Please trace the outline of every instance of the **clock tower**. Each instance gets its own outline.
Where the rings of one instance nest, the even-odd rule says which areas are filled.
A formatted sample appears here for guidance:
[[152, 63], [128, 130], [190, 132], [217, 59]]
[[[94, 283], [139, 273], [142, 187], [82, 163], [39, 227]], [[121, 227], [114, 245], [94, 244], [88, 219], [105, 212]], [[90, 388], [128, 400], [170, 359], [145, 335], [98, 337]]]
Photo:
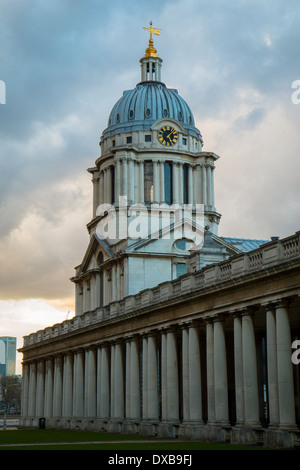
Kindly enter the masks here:
[[219, 258], [210, 258], [202, 251], [205, 227], [209, 227], [209, 235], [217, 237], [220, 214], [216, 211], [214, 196], [214, 173], [215, 163], [219, 158], [215, 153], [203, 151], [203, 140], [200, 131], [196, 128], [193, 114], [189, 106], [176, 89], [169, 89], [161, 79], [162, 60], [157, 54], [152, 35], [160, 35], [160, 30], [153, 28], [150, 22], [150, 28], [145, 28], [150, 34], [149, 43], [141, 60], [141, 79], [134, 89], [125, 91], [113, 107], [100, 140], [101, 153], [94, 166], [87, 170], [92, 174], [93, 188], [93, 217], [87, 227], [90, 235], [90, 243], [82, 262], [76, 269], [76, 274], [72, 279], [76, 285], [76, 315], [92, 310], [175, 278], [187, 271], [195, 250], [203, 265], [224, 259], [223, 250]]

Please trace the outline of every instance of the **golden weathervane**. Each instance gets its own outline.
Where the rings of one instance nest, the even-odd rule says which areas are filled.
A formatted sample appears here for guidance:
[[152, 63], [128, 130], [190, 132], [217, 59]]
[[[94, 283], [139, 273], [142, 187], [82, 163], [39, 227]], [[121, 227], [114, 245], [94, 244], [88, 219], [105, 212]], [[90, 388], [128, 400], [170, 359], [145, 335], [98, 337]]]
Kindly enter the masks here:
[[157, 28], [153, 28], [152, 25], [152, 21], [150, 21], [150, 27], [148, 28], [144, 27], [143, 29], [148, 31], [150, 34], [149, 44], [147, 49], [145, 51], [145, 57], [158, 57], [157, 52], [158, 51], [154, 48], [153, 43], [152, 34], [159, 35], [161, 30]]

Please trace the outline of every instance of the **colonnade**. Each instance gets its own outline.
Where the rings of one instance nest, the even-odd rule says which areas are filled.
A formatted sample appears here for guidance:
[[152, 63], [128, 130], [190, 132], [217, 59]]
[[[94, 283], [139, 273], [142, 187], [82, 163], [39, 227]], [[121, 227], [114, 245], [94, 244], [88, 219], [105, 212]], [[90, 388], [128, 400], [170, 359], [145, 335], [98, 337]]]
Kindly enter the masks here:
[[[266, 349], [266, 382], [262, 386], [257, 357], [258, 351], [254, 320], [256, 312], [248, 308], [180, 323], [170, 326], [131, 335], [118, 339], [63, 352], [56, 355], [23, 363], [23, 381], [22, 414], [23, 418], [89, 419], [107, 423], [108, 427], [116, 422], [124, 426], [131, 422], [140, 427], [152, 422], [162, 427], [166, 424], [183, 428], [193, 425], [202, 428], [211, 425], [223, 427], [230, 426], [256, 428], [261, 426], [262, 419], [260, 403], [266, 391], [266, 405], [268, 412], [268, 426], [273, 428], [296, 429], [295, 403], [291, 357], [291, 334], [287, 302], [281, 302], [264, 306]], [[229, 338], [233, 338], [233, 361], [230, 363]], [[229, 402], [229, 388], [234, 388], [234, 401]]]
[[[173, 204], [181, 204], [188, 203], [193, 205], [200, 204], [214, 208], [214, 166], [212, 162], [192, 163], [183, 160], [171, 161], [160, 159], [151, 160], [153, 167], [153, 201], [150, 202], [165, 203], [165, 186], [164, 165], [167, 161], [172, 167]], [[93, 179], [94, 191], [94, 217], [96, 214], [97, 207], [101, 204], [118, 204], [120, 196], [127, 197], [128, 204], [139, 203], [145, 204], [144, 191], [144, 168], [145, 160], [137, 160], [133, 154], [116, 157], [113, 163], [104, 165], [98, 172], [94, 173]], [[183, 176], [184, 166], [186, 167], [187, 175], [187, 190], [184, 189], [184, 180]], [[183, 197], [186, 190], [187, 192], [187, 197]]]

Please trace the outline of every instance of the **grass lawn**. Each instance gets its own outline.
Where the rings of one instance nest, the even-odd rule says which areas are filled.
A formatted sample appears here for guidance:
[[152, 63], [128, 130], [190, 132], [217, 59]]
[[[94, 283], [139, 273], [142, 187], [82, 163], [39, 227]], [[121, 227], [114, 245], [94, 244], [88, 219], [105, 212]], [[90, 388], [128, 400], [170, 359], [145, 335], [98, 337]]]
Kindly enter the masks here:
[[183, 441], [133, 435], [109, 434], [104, 433], [77, 431], [65, 431], [45, 429], [46, 430], [29, 429], [31, 430], [12, 430], [0, 431], [0, 450], [107, 450], [165, 450], [169, 451], [208, 450], [266, 450], [261, 447], [242, 446], [230, 444], [216, 443], [205, 443], [193, 441], [187, 442]]

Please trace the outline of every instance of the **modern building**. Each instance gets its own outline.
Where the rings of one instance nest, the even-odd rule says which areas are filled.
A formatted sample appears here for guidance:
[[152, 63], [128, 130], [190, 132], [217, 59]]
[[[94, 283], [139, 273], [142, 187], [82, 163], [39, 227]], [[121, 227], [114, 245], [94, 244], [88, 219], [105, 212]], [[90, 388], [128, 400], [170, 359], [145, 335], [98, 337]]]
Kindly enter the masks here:
[[15, 337], [0, 337], [0, 376], [15, 375], [16, 367], [16, 351], [17, 341]]
[[141, 79], [134, 89], [125, 92], [112, 109], [100, 142], [101, 152], [90, 172], [93, 184], [93, 217], [87, 226], [91, 240], [73, 278], [76, 292], [76, 317], [24, 337], [23, 348], [23, 385], [21, 426], [35, 428], [43, 417], [48, 427], [130, 433], [279, 446], [294, 446], [300, 444], [299, 369], [292, 361], [293, 345], [300, 333], [300, 232], [282, 240], [249, 240], [220, 237], [217, 232], [221, 217], [216, 209], [214, 195], [214, 171], [218, 155], [204, 151], [201, 133], [196, 127], [191, 109], [177, 91], [169, 88], [161, 81], [162, 61], [154, 47], [152, 35], [158, 32], [151, 27], [149, 44], [141, 61]]

